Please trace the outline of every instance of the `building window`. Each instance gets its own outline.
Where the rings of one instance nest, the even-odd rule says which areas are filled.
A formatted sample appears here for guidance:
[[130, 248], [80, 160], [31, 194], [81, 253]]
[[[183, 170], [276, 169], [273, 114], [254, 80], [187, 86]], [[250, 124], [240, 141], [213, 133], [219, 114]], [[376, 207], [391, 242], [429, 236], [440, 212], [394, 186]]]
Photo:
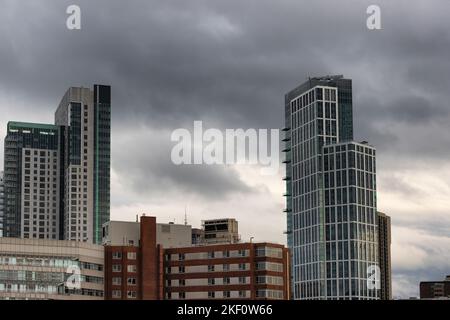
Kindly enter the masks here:
[[122, 270], [122, 266], [119, 264], [114, 264], [112, 267], [112, 271], [115, 272], [121, 272]]
[[112, 280], [112, 284], [115, 285], [121, 285], [121, 277], [113, 277]]
[[239, 298], [245, 298], [246, 296], [246, 291], [241, 290], [240, 292], [239, 290]]
[[230, 269], [230, 265], [228, 264], [223, 264], [223, 271], [229, 271]]
[[186, 296], [185, 292], [179, 292], [179, 299], [185, 299], [186, 297]]
[[128, 265], [127, 267], [127, 271], [130, 272], [134, 273], [135, 271], [136, 273], [137, 269], [136, 265]]
[[112, 256], [114, 260], [118, 260], [122, 259], [122, 253], [118, 251], [114, 251]]
[[180, 261], [184, 261], [185, 259], [185, 254], [181, 253], [179, 255], [179, 259]]
[[210, 251], [209, 253], [208, 251], [208, 259], [213, 259], [215, 256], [215, 252], [214, 251]]
[[230, 257], [230, 253], [227, 249], [226, 251], [223, 251], [223, 257], [227, 258]]
[[213, 265], [208, 265], [208, 272], [214, 272], [215, 270], [215, 266]]
[[185, 286], [186, 284], [185, 279], [180, 279], [179, 282], [179, 286]]
[[231, 283], [229, 282], [231, 282], [229, 277], [224, 277], [223, 280], [223, 284], [227, 285]]
[[208, 294], [208, 298], [212, 299], [215, 298], [215, 292], [213, 291], [209, 291]]
[[245, 270], [246, 270], [246, 264], [244, 263], [240, 263], [239, 266], [239, 270], [242, 270], [240, 271]]
[[238, 253], [239, 256], [245, 257], [246, 255], [246, 250], [239, 250]]
[[138, 298], [137, 297], [137, 292], [135, 291], [127, 291], [127, 298], [132, 299]]
[[119, 290], [113, 290], [112, 293], [112, 298], [119, 298], [119, 300], [122, 296], [122, 292]]
[[183, 266], [179, 266], [179, 273], [185, 273], [185, 267]]
[[208, 285], [215, 285], [215, 278], [208, 278]]
[[136, 252], [128, 252], [127, 255], [127, 259], [130, 260], [136, 260]]
[[246, 277], [239, 277], [239, 284], [246, 284]]
[[230, 291], [224, 291], [223, 294], [223, 298], [230, 298], [231, 296], [231, 295]]

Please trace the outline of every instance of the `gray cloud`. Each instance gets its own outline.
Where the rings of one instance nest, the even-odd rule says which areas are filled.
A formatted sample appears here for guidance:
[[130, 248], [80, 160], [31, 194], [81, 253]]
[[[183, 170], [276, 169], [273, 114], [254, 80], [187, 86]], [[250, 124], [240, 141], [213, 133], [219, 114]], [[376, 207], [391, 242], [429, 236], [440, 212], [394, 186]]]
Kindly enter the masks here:
[[[442, 166], [448, 161], [450, 144], [448, 90], [450, 86], [450, 44], [449, 21], [446, 15], [450, 5], [446, 0], [436, 0], [431, 7], [420, 1], [381, 1], [383, 31], [369, 31], [365, 28], [366, 8], [372, 1], [347, 0], [337, 7], [336, 1], [252, 0], [209, 1], [205, 0], [152, 1], [135, 0], [132, 5], [119, 0], [77, 1], [82, 9], [82, 31], [68, 31], [65, 27], [65, 8], [74, 1], [25, 1], [1, 0], [0, 23], [0, 95], [1, 129], [9, 119], [52, 121], [55, 108], [67, 87], [75, 85], [91, 86], [93, 82], [113, 85], [113, 168], [122, 182], [142, 198], [167, 192], [195, 194], [204, 200], [233, 199], [234, 194], [255, 193], [233, 168], [209, 167], [176, 167], [167, 161], [170, 150], [168, 132], [179, 127], [192, 127], [192, 120], [205, 120], [209, 126], [221, 128], [277, 128], [283, 126], [283, 94], [310, 76], [341, 73], [354, 80], [354, 114], [356, 140], [367, 140], [378, 148], [378, 172], [407, 167], [418, 168], [432, 164]], [[400, 181], [391, 186], [400, 194], [412, 192], [407, 184]], [[413, 227], [417, 222], [411, 219], [400, 223]], [[411, 284], [413, 273], [402, 277]], [[406, 295], [412, 290], [406, 289], [401, 293]]]

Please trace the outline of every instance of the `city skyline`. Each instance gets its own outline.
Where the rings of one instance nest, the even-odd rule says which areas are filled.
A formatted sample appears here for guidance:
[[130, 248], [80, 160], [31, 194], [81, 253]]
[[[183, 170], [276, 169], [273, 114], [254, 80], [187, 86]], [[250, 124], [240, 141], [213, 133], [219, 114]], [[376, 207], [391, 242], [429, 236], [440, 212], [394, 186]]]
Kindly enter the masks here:
[[[187, 127], [200, 118], [207, 126], [222, 128], [282, 128], [283, 93], [309, 77], [326, 74], [344, 74], [354, 81], [355, 141], [367, 139], [378, 149], [378, 208], [392, 217], [393, 297], [418, 296], [418, 283], [422, 280], [440, 280], [450, 267], [449, 208], [450, 189], [447, 145], [450, 137], [447, 127], [449, 113], [447, 88], [450, 84], [447, 53], [450, 45], [447, 35], [448, 23], [443, 10], [449, 4], [440, 0], [434, 9], [417, 4], [405, 13], [401, 4], [379, 1], [383, 11], [383, 31], [369, 32], [364, 28], [366, 3], [355, 4], [344, 10], [333, 6], [331, 1], [322, 1], [304, 6], [287, 1], [273, 2], [263, 1], [257, 7], [232, 1], [225, 4], [208, 4], [198, 1], [187, 4], [149, 3], [136, 8], [126, 8], [119, 2], [105, 2], [103, 10], [110, 17], [98, 16], [101, 10], [80, 0], [85, 23], [79, 33], [69, 33], [59, 26], [66, 18], [60, 15], [67, 5], [47, 2], [41, 6], [8, 2], [0, 15], [3, 24], [10, 26], [0, 30], [4, 45], [0, 50], [0, 59], [3, 69], [0, 78], [0, 132], [5, 135], [7, 120], [53, 123], [52, 113], [66, 87], [105, 83], [113, 86], [112, 188], [111, 219], [133, 220], [136, 213], [146, 212], [166, 221], [183, 221], [185, 206], [192, 224], [209, 217], [230, 216], [242, 221], [244, 239], [254, 236], [284, 243], [285, 236], [278, 231], [285, 229], [282, 172], [278, 176], [262, 178], [254, 167], [175, 167], [170, 162], [170, 132], [179, 127]], [[330, 28], [322, 24], [323, 19], [338, 27]], [[24, 17], [19, 20], [13, 19], [15, 13]], [[56, 48], [49, 55], [48, 48]]]

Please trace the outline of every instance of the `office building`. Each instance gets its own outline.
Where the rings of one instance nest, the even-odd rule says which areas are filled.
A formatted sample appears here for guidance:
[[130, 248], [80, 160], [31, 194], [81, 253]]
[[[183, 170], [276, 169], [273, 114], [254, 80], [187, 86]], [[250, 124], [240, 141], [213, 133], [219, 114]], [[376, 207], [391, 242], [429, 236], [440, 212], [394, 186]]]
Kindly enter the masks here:
[[286, 169], [286, 189], [287, 241], [292, 254], [292, 282], [294, 299], [378, 299], [379, 291], [367, 286], [368, 267], [378, 267], [378, 236], [376, 212], [376, 190], [375, 149], [366, 142], [359, 143], [353, 142], [352, 81], [341, 76], [313, 77], [285, 95], [285, 125], [283, 137]]
[[58, 139], [59, 131], [57, 126], [44, 124], [16, 122], [8, 122], [4, 148], [4, 207], [3, 236], [8, 237], [47, 239], [59, 239], [59, 225], [60, 221], [59, 210], [60, 203], [59, 199], [58, 150]]
[[8, 238], [0, 238], [0, 299], [35, 300], [83, 300], [94, 299], [99, 300], [103, 299], [104, 285], [104, 277], [103, 266], [104, 252], [102, 246], [79, 242], [55, 240]]
[[442, 281], [434, 281], [420, 282], [420, 299], [450, 299], [450, 274]]
[[[283, 245], [264, 243], [251, 243], [204, 245], [191, 245], [191, 238], [185, 246], [165, 247], [163, 243], [171, 244], [173, 240], [166, 242], [167, 237], [160, 237], [161, 243], [157, 241], [158, 235], [165, 226], [174, 226], [169, 224], [157, 224], [155, 218], [142, 216], [139, 225], [139, 237], [127, 235], [123, 241], [113, 233], [125, 230], [130, 231], [137, 226], [114, 221], [104, 224], [105, 238], [105, 299], [228, 299], [288, 299], [290, 292], [288, 277], [289, 271], [289, 252]], [[187, 233], [181, 227], [173, 229], [174, 233]], [[185, 239], [184, 235], [179, 238]]]
[[238, 223], [235, 219], [229, 218], [224, 219], [220, 219], [206, 220], [202, 222], [203, 234], [203, 240], [204, 244], [217, 244], [232, 243], [236, 243], [240, 242], [240, 236], [238, 232]]
[[61, 139], [60, 144], [61, 154], [60, 158], [61, 172], [63, 207], [61, 213], [63, 222], [63, 238], [68, 240], [85, 241], [100, 244], [102, 240], [102, 225], [109, 220], [110, 214], [110, 125], [111, 87], [102, 85], [94, 85], [94, 89], [72, 87], [66, 93], [62, 99], [55, 113], [55, 124], [61, 128]]
[[3, 175], [3, 171], [1, 171], [0, 174], [0, 237], [3, 237], [3, 226], [4, 208], [4, 186]]
[[380, 299], [385, 300], [392, 300], [392, 287], [391, 264], [391, 218], [385, 214], [381, 212], [377, 212], [378, 226], [378, 239], [379, 241], [378, 246], [379, 254], [380, 280], [381, 284]]

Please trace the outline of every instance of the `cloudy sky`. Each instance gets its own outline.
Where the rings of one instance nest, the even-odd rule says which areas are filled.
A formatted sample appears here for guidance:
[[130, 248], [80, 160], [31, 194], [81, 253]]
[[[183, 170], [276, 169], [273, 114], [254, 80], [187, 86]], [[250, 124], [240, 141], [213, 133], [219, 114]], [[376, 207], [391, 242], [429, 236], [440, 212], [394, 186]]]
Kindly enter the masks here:
[[[448, 1], [376, 0], [307, 1], [301, 0], [226, 0], [121, 1], [117, 0], [63, 1], [0, 0], [0, 130], [5, 133], [8, 120], [52, 123], [54, 111], [65, 90], [71, 86], [90, 86], [94, 83], [111, 84], [113, 92], [112, 125], [112, 219], [133, 220], [140, 212], [155, 215], [162, 221], [183, 222], [185, 206], [190, 224], [198, 226], [203, 219], [219, 217], [238, 218], [243, 239], [267, 240], [284, 243], [285, 218], [283, 214], [283, 171], [276, 176], [261, 176], [258, 167], [241, 165], [227, 166], [175, 166], [170, 162], [171, 132], [178, 127], [191, 129], [195, 120], [202, 120], [205, 127], [223, 128], [281, 128], [283, 120], [284, 94], [311, 75], [342, 74], [353, 79], [355, 136], [357, 140], [367, 140], [378, 148], [378, 208], [392, 217], [394, 297], [418, 296], [418, 281], [423, 280], [440, 280], [450, 272], [450, 128], [449, 90], [450, 86], [450, 22], [447, 16], [450, 6]], [[78, 4], [82, 11], [82, 30], [67, 31], [65, 10], [69, 4]], [[382, 30], [370, 31], [366, 28], [366, 8], [373, 3], [379, 4], [382, 11]]]

